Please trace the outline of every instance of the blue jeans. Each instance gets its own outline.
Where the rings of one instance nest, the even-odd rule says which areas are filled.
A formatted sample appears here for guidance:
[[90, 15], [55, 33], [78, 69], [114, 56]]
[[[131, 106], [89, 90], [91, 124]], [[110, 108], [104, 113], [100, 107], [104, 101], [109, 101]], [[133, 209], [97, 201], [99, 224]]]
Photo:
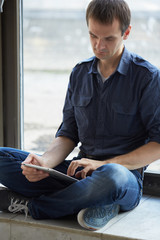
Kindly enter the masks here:
[[[11, 148], [0, 148], [0, 183], [1, 183], [10, 189], [18, 193], [30, 198], [28, 206], [31, 216], [36, 219], [52, 219], [77, 213], [82, 209], [94, 206], [100, 206], [110, 204], [116, 204], [120, 205], [122, 211], [127, 211], [132, 209], [137, 206], [142, 195], [142, 175], [136, 170], [130, 171], [124, 167], [118, 164], [107, 164], [100, 167], [91, 174], [93, 175], [67, 186], [65, 182], [60, 182], [51, 177], [42, 180], [37, 182], [29, 182], [22, 173], [21, 166], [21, 162], [24, 161], [29, 153], [27, 152]], [[55, 168], [57, 170], [66, 173], [68, 167], [71, 161], [65, 161]]]

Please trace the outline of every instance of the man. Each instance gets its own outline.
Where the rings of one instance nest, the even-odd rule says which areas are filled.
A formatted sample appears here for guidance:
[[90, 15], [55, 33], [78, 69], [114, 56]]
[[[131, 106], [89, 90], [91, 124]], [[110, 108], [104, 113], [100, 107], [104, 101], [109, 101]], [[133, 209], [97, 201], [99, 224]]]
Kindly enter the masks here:
[[[41, 156], [31, 154], [15, 149], [1, 148], [0, 169], [0, 182], [9, 188], [0, 190], [0, 195], [4, 200], [0, 205], [0, 209], [15, 212], [22, 210], [29, 213], [34, 219], [57, 218], [67, 215], [78, 214], [78, 222], [82, 227], [93, 230], [101, 228], [111, 219], [118, 214], [119, 210], [124, 211], [130, 210], [137, 206], [142, 195], [142, 189], [143, 173], [145, 166], [160, 158], [160, 71], [155, 67], [135, 54], [130, 53], [124, 46], [123, 41], [127, 39], [131, 31], [130, 20], [130, 11], [128, 5], [122, 0], [92, 0], [87, 9], [86, 17], [91, 43], [95, 56], [76, 65], [71, 74], [63, 112], [63, 121], [57, 132], [56, 137], [48, 150]], [[59, 182], [42, 171], [34, 170], [20, 164], [24, 162], [53, 168], [81, 180], [68, 186], [63, 182]], [[71, 161], [64, 160], [79, 142], [81, 143], [79, 156]]]

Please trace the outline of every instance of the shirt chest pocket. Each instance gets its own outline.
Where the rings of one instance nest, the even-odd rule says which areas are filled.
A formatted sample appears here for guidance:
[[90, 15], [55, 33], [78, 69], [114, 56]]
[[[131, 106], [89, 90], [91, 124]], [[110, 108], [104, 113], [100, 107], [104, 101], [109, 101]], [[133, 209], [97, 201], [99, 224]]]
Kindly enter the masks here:
[[112, 106], [112, 119], [111, 119], [113, 124], [112, 125], [112, 130], [114, 134], [122, 136], [130, 136], [138, 131], [140, 127], [140, 116], [137, 109], [137, 105], [133, 104], [123, 105], [122, 107], [122, 105], [118, 103], [114, 103]]
[[73, 95], [71, 99], [72, 105], [75, 107], [87, 107], [91, 101], [91, 98], [93, 97], [87, 96], [83, 96], [76, 94], [78, 95]]
[[91, 103], [92, 101], [92, 97], [88, 96], [73, 95], [71, 99], [72, 105], [74, 108], [75, 119], [77, 123], [78, 128], [79, 136], [84, 137], [87, 133], [88, 129], [89, 130], [91, 113], [92, 111]]

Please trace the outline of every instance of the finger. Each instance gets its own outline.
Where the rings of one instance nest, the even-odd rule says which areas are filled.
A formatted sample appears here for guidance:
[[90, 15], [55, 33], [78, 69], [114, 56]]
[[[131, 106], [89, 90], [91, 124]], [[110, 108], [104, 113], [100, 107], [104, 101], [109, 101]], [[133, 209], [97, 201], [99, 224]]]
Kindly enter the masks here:
[[72, 176], [74, 175], [77, 168], [83, 165], [81, 163], [79, 160], [75, 160], [77, 161], [72, 161], [68, 168], [67, 173], [67, 175]]
[[79, 179], [81, 178], [81, 171], [78, 171], [75, 175], [76, 178]]
[[25, 174], [23, 175], [32, 173], [36, 172], [36, 169], [32, 169], [23, 165], [21, 165], [22, 173]]
[[36, 169], [32, 169], [28, 167], [23, 167], [23, 169], [22, 173], [25, 175], [39, 175], [38, 171]]
[[27, 157], [22, 163], [31, 163], [33, 159], [35, 156], [34, 154], [30, 153]]
[[79, 171], [75, 174], [75, 176], [77, 179], [82, 179], [86, 177], [84, 173], [83, 174], [83, 170]]
[[47, 177], [48, 177], [48, 174], [42, 174], [44, 175], [39, 176], [41, 175], [37, 176], [33, 176], [27, 175], [25, 176], [28, 181], [32, 182], [36, 182], [42, 180]]
[[73, 176], [76, 168], [76, 164], [75, 161], [72, 161], [69, 166], [67, 170], [67, 175], [72, 176]]
[[37, 170], [32, 172], [27, 172], [23, 171], [22, 174], [25, 175], [26, 178], [30, 180], [34, 179], [34, 181], [36, 181], [40, 179], [45, 178], [49, 176], [49, 173], [46, 173], [46, 172], [34, 169], [32, 170]]
[[37, 177], [45, 175], [43, 176], [49, 176], [49, 174], [41, 170], [34, 169], [29, 167], [23, 166], [22, 169], [22, 171], [23, 169], [22, 174], [26, 176]]
[[36, 154], [30, 153], [27, 157], [22, 163], [26, 163], [38, 165], [41, 165], [41, 157], [37, 156]]
[[77, 172], [75, 176], [77, 178], [82, 178], [82, 179], [87, 177], [87, 176], [91, 175], [92, 170], [91, 170], [89, 166], [86, 167], [80, 171]]
[[88, 167], [84, 168], [81, 172], [81, 176], [82, 180], [84, 177], [85, 179], [87, 175], [90, 170], [90, 167]]

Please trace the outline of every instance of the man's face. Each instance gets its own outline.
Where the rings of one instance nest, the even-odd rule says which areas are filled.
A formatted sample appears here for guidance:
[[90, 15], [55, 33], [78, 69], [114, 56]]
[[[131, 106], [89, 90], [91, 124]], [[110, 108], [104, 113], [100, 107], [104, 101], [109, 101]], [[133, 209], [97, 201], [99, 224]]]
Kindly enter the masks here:
[[[92, 18], [90, 18], [88, 22], [88, 26], [89, 30], [90, 40], [92, 47], [94, 53], [97, 58], [101, 60], [109, 60], [113, 57], [117, 57], [122, 53], [123, 47], [123, 40], [127, 39], [126, 38], [126, 34], [122, 35], [119, 22], [117, 19], [114, 20], [112, 24], [103, 24]], [[128, 32], [127, 37], [129, 34]]]

